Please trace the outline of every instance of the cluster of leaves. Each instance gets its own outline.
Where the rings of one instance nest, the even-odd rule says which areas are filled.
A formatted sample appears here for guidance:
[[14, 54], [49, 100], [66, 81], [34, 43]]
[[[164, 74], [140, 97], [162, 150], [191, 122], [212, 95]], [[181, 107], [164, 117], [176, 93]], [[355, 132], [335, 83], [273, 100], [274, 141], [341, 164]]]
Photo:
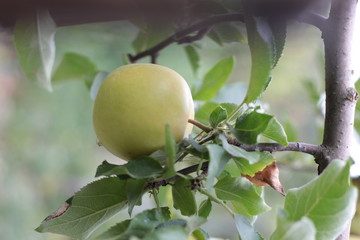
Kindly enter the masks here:
[[[233, 216], [241, 239], [257, 240], [264, 238], [252, 228], [256, 216], [270, 209], [262, 195], [262, 186], [269, 185], [282, 194], [284, 193], [278, 178], [278, 170], [273, 156], [268, 152], [247, 152], [240, 147], [229, 143], [232, 138], [241, 144], [256, 145], [261, 138], [276, 142], [284, 146], [288, 144], [287, 137], [281, 124], [272, 116], [262, 112], [261, 108], [253, 106], [271, 81], [271, 72], [279, 60], [285, 43], [286, 25], [244, 13], [244, 23], [240, 27], [231, 23], [216, 25], [206, 32], [207, 36], [220, 45], [230, 42], [245, 42], [242, 29], [246, 30], [252, 65], [248, 90], [241, 105], [226, 103], [219, 104], [212, 101], [231, 75], [234, 65], [234, 57], [229, 57], [221, 60], [205, 74], [198, 87], [193, 89], [193, 95], [199, 106], [195, 117], [210, 129], [176, 145], [167, 126], [166, 147], [148, 156], [143, 156], [124, 165], [114, 165], [105, 161], [98, 167], [96, 175], [99, 179], [83, 188], [64, 203], [61, 207], [42, 222], [36, 231], [57, 233], [80, 239], [88, 238], [94, 230], [121, 210], [127, 208], [130, 216], [135, 206], [140, 205], [144, 194], [150, 191], [157, 204], [155, 209], [146, 210], [126, 220], [120, 222], [98, 237], [102, 239], [189, 239], [209, 239], [208, 234], [200, 227], [211, 214], [212, 204], [219, 204]], [[270, 239], [334, 239], [343, 229], [355, 208], [356, 191], [349, 183], [349, 163], [334, 161], [321, 176], [301, 188], [289, 190], [285, 198], [284, 208], [279, 212], [276, 229]], [[14, 33], [15, 42], [19, 55], [19, 60], [27, 76], [31, 79], [39, 81], [42, 86], [51, 89], [51, 81], [61, 81], [69, 79], [80, 79], [87, 83], [93, 96], [105, 75], [88, 57], [75, 53], [65, 54], [57, 69], [53, 70], [55, 49], [54, 36], [56, 26], [47, 12], [39, 11], [32, 20], [19, 20]], [[160, 33], [155, 26], [136, 23], [140, 28], [138, 35], [133, 42], [134, 51], [139, 52], [151, 48], [172, 33], [173, 28], [164, 28]], [[239, 6], [230, 4], [221, 5], [214, 0], [203, 17], [242, 10]], [[199, 67], [198, 44], [189, 44], [184, 47], [193, 71], [196, 73]], [[171, 192], [171, 203], [166, 207], [161, 206], [158, 196], [163, 187]], [[181, 163], [185, 158], [190, 166], [180, 169]]]

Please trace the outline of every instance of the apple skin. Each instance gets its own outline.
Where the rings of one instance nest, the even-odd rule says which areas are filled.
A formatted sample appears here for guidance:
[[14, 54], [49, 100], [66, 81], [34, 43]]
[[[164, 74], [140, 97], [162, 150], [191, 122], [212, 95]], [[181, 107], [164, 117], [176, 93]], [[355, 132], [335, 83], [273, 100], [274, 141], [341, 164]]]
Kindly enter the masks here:
[[187, 122], [188, 119], [194, 117], [194, 105], [189, 87], [186, 82], [178, 73], [171, 69], [160, 65], [152, 64], [143, 64], [142, 63], [125, 65], [116, 69], [108, 75], [102, 84], [95, 100], [93, 112], [93, 123], [95, 131], [101, 145], [105, 147], [108, 151], [124, 160], [129, 161], [141, 156], [149, 154], [164, 147], [165, 143], [165, 125], [169, 124], [173, 136], [176, 142], [180, 141], [191, 133], [192, 125]]

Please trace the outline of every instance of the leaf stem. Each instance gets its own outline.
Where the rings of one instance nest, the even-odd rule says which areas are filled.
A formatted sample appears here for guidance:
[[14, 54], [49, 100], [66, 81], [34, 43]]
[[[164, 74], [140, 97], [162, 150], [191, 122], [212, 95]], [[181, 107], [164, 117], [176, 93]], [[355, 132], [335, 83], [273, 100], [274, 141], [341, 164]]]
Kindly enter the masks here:
[[199, 128], [205, 132], [208, 133], [212, 131], [213, 129], [210, 127], [209, 127], [194, 119], [188, 119], [188, 123], [190, 123]]

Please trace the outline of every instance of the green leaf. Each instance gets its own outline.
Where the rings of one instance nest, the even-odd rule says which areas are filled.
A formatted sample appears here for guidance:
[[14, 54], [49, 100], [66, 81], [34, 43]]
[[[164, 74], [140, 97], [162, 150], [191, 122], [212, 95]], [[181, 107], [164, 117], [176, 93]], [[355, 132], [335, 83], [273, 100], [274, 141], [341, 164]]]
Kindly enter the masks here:
[[208, 234], [203, 230], [202, 229], [199, 229], [195, 230], [192, 234], [192, 238], [190, 239], [194, 238], [196, 240], [206, 240], [210, 238]]
[[306, 216], [312, 221], [317, 231], [316, 239], [320, 240], [331, 239], [335, 239], [344, 229], [353, 215], [355, 211], [357, 195], [357, 189], [350, 185], [349, 177], [350, 161], [346, 162], [338, 160], [333, 160], [331, 164], [327, 167], [321, 175], [307, 184], [299, 188], [289, 190], [287, 195], [285, 198], [285, 210], [288, 212], [288, 221], [297, 221]]
[[77, 53], [70, 52], [65, 54], [63, 58], [52, 77], [52, 82], [58, 82], [68, 80], [79, 80], [84, 81], [88, 78], [92, 78], [92, 80], [98, 71], [96, 64], [91, 61], [88, 57]]
[[236, 214], [234, 218], [236, 226], [236, 227], [241, 238], [241, 240], [263, 240], [264, 238], [257, 232], [255, 230], [252, 225], [247, 218], [241, 215], [237, 214]]
[[270, 22], [269, 22], [274, 38], [274, 50], [273, 69], [277, 64], [282, 55], [283, 50], [285, 45], [287, 32], [287, 22], [285, 21], [280, 21], [274, 20], [276, 21], [270, 20]]
[[245, 98], [243, 103], [249, 103], [253, 102], [259, 98], [259, 97], [267, 87], [271, 79], [270, 75], [273, 66], [274, 54], [274, 38], [270, 27], [267, 21], [263, 18], [247, 15], [245, 19], [246, 26], [247, 30], [248, 41], [251, 54], [251, 69], [250, 80], [248, 90]]
[[120, 176], [123, 175], [129, 176], [129, 173], [127, 169], [126, 164], [122, 165], [118, 165], [112, 164], [104, 160], [101, 165], [99, 165], [96, 172], [95, 177], [105, 176], [120, 175]]
[[64, 205], [52, 214], [46, 218], [36, 230], [39, 232], [48, 232], [66, 235], [73, 238], [78, 238], [82, 239], [86, 238], [100, 225], [116, 214], [125, 207], [127, 200], [125, 191], [126, 181], [115, 177], [101, 179], [86, 186], [78, 192]]
[[229, 176], [225, 176], [216, 183], [214, 187], [216, 192], [217, 197], [223, 200], [230, 201], [235, 209], [236, 213], [246, 216], [253, 216], [258, 215], [269, 210], [270, 208], [264, 201], [257, 191], [255, 187], [248, 180], [244, 178], [234, 178]]
[[276, 118], [272, 117], [272, 118], [269, 122], [266, 129], [262, 132], [262, 135], [279, 143], [284, 146], [288, 145], [288, 143], [287, 136], [283, 127], [280, 123]]
[[229, 57], [219, 61], [205, 76], [200, 87], [196, 93], [194, 95], [194, 99], [197, 100], [210, 100], [215, 97], [217, 93], [226, 82], [227, 80], [230, 76], [233, 70], [235, 60], [234, 57]]
[[165, 150], [167, 158], [166, 165], [166, 172], [164, 177], [167, 178], [176, 175], [175, 165], [176, 157], [176, 144], [171, 132], [169, 124], [166, 124], [165, 131], [166, 134], [165, 139]]
[[184, 228], [180, 226], [168, 226], [170, 227], [161, 228], [151, 233], [144, 238], [142, 239], [145, 240], [188, 240], [188, 234]]
[[212, 127], [215, 128], [217, 127], [219, 123], [220, 123], [227, 118], [227, 111], [223, 107], [219, 106], [210, 114], [209, 122]]
[[212, 208], [212, 204], [210, 199], [208, 199], [203, 201], [202, 201], [199, 208], [198, 215], [201, 217], [206, 218], [208, 217], [210, 213]]
[[315, 240], [316, 233], [316, 229], [313, 223], [309, 218], [305, 217], [305, 216], [300, 219], [297, 221], [289, 221], [286, 216], [286, 214], [284, 211], [280, 211], [278, 215], [277, 222], [277, 227], [273, 234], [272, 234], [270, 239], [273, 240], [304, 240], [302, 239], [311, 240]]
[[154, 46], [165, 39], [171, 35], [173, 31], [170, 27], [164, 26], [163, 25], [160, 29], [159, 26], [155, 24], [155, 25], [150, 24], [141, 29], [140, 29], [137, 35], [132, 44], [134, 50], [138, 53], [142, 51], [144, 51]]
[[199, 65], [200, 57], [196, 50], [193, 46], [189, 45], [188, 45], [184, 47], [185, 51], [191, 66], [194, 73], [195, 74], [196, 74], [199, 68]]
[[16, 23], [14, 30], [14, 42], [20, 65], [27, 78], [33, 81], [37, 81], [40, 86], [50, 91], [52, 90], [51, 83], [51, 75], [55, 58], [55, 44], [54, 39], [56, 28], [56, 26], [48, 11], [44, 10], [37, 10], [32, 12], [25, 17], [19, 19]]
[[180, 210], [182, 215], [186, 216], [190, 216], [195, 214], [197, 210], [196, 201], [191, 189], [192, 185], [190, 181], [191, 180], [181, 178], [181, 179], [176, 180], [172, 188], [172, 193], [174, 205], [174, 208]]
[[283, 145], [287, 145], [288, 143], [286, 134], [281, 124], [272, 116], [267, 114], [259, 113], [255, 110], [250, 113], [241, 115], [236, 121], [235, 128], [229, 127], [232, 132], [239, 141], [246, 144], [256, 144], [259, 135], [261, 134], [273, 140], [278, 142]]
[[127, 179], [126, 182], [126, 194], [128, 201], [128, 212], [130, 216], [135, 205], [141, 205], [141, 200], [143, 195], [146, 191], [145, 188], [147, 184], [147, 181], [143, 179]]
[[242, 174], [246, 175], [253, 176], [258, 172], [263, 170], [264, 168], [275, 160], [271, 154], [264, 152], [248, 152], [241, 148], [233, 145], [230, 145], [227, 141], [226, 137], [223, 135], [219, 135], [219, 139], [222, 141], [223, 147], [232, 157], [232, 158], [236, 164]]
[[160, 175], [164, 172], [164, 170], [160, 164], [159, 162], [152, 158], [147, 156], [143, 156], [143, 157], [138, 158], [131, 161], [126, 164], [126, 167], [128, 171], [130, 176], [134, 178], [143, 179], [154, 177], [156, 177]]
[[156, 228], [160, 224], [164, 223], [170, 219], [170, 212], [168, 208], [160, 208], [160, 210], [156, 209], [147, 210], [140, 213], [135, 216], [131, 219], [126, 220], [117, 224], [112, 227], [107, 231], [101, 234], [98, 238], [105, 239], [112, 238], [119, 239], [129, 239], [132, 237], [137, 237], [142, 238], [153, 232]]
[[222, 47], [222, 43], [234, 43], [232, 42], [241, 43], [245, 43], [246, 41], [245, 37], [243, 35], [238, 28], [234, 25], [230, 23], [225, 23], [227, 24], [220, 24], [216, 25], [213, 27], [209, 36], [217, 43]]
[[219, 104], [214, 102], [208, 101], [201, 105], [200, 105], [196, 112], [195, 116], [197, 121], [199, 121], [204, 124], [209, 124], [209, 117], [212, 112], [218, 105]]
[[210, 160], [208, 170], [208, 174], [206, 183], [206, 187], [209, 191], [211, 187], [212, 189], [213, 183], [214, 185], [215, 178], [221, 174], [225, 168], [226, 164], [227, 164], [231, 157], [223, 148], [215, 144], [210, 144], [206, 146], [209, 152], [210, 158]]

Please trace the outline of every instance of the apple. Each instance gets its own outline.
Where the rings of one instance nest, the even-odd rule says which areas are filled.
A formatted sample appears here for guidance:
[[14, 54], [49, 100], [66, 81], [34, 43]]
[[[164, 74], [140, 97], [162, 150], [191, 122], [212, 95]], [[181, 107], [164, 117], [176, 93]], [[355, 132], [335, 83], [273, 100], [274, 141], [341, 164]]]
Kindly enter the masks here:
[[141, 156], [149, 154], [164, 147], [165, 143], [165, 126], [169, 123], [171, 132], [176, 142], [180, 141], [191, 133], [192, 125], [187, 122], [189, 118], [194, 118], [194, 105], [189, 87], [184, 79], [175, 71], [167, 67], [155, 64], [129, 64], [116, 69], [106, 77], [101, 86], [95, 100], [93, 112], [93, 123], [95, 131], [101, 145], [105, 147], [108, 151], [124, 160], [129, 161]]

